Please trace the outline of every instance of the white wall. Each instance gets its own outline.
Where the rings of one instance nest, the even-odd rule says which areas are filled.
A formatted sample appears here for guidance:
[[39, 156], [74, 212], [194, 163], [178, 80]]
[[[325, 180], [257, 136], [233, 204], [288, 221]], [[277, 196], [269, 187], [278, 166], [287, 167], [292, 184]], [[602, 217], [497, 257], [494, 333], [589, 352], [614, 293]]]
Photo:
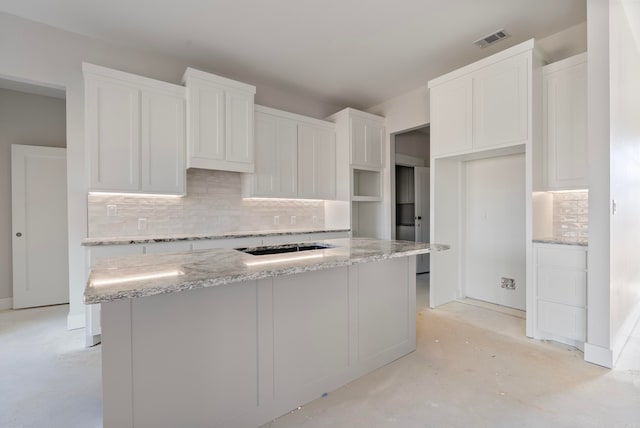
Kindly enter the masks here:
[[61, 99], [29, 94], [0, 88], [0, 310], [6, 305], [1, 304], [13, 295], [12, 286], [12, 217], [11, 194], [11, 144], [17, 144], [56, 147], [66, 147], [65, 112], [65, 101]]
[[[185, 69], [189, 65], [215, 73], [215, 67], [204, 67], [200, 64], [187, 63], [180, 59], [147, 52], [139, 52], [120, 45], [111, 44], [6, 14], [0, 12], [0, 78], [23, 81], [66, 89], [66, 110], [68, 173], [68, 189], [70, 284], [70, 311], [68, 322], [70, 328], [84, 326], [84, 306], [81, 300], [85, 282], [84, 273], [84, 251], [79, 242], [87, 235], [87, 184], [85, 164], [83, 105], [84, 96], [81, 63], [85, 61], [178, 84]], [[256, 103], [323, 118], [340, 109], [310, 100], [263, 85], [258, 82], [246, 82], [257, 86]]]
[[552, 63], [587, 51], [587, 22], [584, 22], [568, 28], [560, 32], [538, 40], [538, 48], [542, 51], [547, 62]]
[[632, 28], [637, 32], [640, 28], [640, 14], [630, 15], [625, 7], [627, 3], [638, 5], [638, 0], [611, 0], [610, 5], [610, 76], [610, 185], [611, 198], [615, 200], [618, 208], [616, 214], [611, 217], [611, 269], [610, 273], [611, 325], [613, 358], [615, 362], [630, 333], [633, 326], [640, 315], [640, 265], [638, 261], [637, 250], [640, 238], [640, 133], [640, 45], [634, 37]]
[[407, 155], [423, 159], [425, 162], [424, 166], [429, 166], [430, 156], [430, 141], [429, 134], [423, 130], [415, 130], [400, 134], [395, 136], [395, 152], [401, 154]]
[[[466, 162], [464, 165], [466, 186], [465, 195], [465, 212], [464, 216], [466, 227], [464, 234], [465, 247], [464, 292], [469, 297], [525, 311], [526, 299], [526, 266], [525, 177], [525, 154], [508, 155]], [[516, 282], [516, 290], [501, 289], [500, 277], [513, 278]]]

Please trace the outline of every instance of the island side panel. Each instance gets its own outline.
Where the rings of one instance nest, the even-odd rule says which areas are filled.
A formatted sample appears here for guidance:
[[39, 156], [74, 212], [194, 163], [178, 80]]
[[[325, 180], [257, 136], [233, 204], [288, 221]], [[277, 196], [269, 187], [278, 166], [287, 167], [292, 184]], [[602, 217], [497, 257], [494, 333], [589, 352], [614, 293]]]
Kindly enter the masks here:
[[258, 404], [258, 365], [257, 280], [136, 299], [132, 301], [133, 348], [132, 353], [134, 379], [133, 386], [134, 417], [135, 427], [219, 427], [250, 426], [255, 420]]
[[103, 395], [103, 427], [108, 428], [133, 428], [132, 368], [131, 359], [132, 340], [131, 331], [131, 300], [119, 300], [101, 304], [101, 320], [103, 328], [102, 337], [102, 373]]
[[273, 293], [273, 309], [274, 389], [278, 416], [300, 405], [319, 397], [324, 393], [337, 388], [351, 379], [349, 371], [349, 322], [348, 267], [342, 267], [274, 278]]
[[357, 303], [358, 335], [357, 358], [359, 372], [366, 373], [405, 355], [415, 350], [415, 274], [416, 256], [410, 256], [372, 263], [358, 265]]

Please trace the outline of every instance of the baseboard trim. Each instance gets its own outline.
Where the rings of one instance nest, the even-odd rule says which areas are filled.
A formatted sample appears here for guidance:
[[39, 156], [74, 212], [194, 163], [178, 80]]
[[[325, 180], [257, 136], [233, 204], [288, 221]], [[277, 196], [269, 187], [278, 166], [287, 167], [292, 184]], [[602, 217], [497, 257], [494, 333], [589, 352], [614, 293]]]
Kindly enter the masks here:
[[67, 329], [70, 330], [78, 329], [86, 327], [85, 326], [85, 314], [84, 312], [77, 314], [73, 314], [70, 312], [67, 317]]
[[588, 343], [584, 343], [584, 360], [588, 362], [602, 366], [608, 368], [613, 368], [613, 351], [610, 349]]
[[89, 348], [90, 347], [96, 346], [97, 344], [101, 343], [101, 335], [88, 335], [86, 336], [85, 337], [85, 347]]
[[614, 336], [612, 341], [613, 357], [613, 361], [616, 362], [625, 346], [636, 325], [640, 320], [640, 302], [636, 306], [627, 317], [618, 331]]
[[0, 310], [5, 310], [14, 308], [13, 307], [13, 298], [0, 298]]

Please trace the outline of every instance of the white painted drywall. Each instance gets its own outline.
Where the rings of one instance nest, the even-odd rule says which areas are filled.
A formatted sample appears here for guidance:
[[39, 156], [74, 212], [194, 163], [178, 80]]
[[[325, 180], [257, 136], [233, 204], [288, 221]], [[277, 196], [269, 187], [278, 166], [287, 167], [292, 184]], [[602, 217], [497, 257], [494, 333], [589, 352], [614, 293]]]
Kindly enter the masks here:
[[[526, 271], [525, 174], [525, 154], [517, 154], [465, 162], [465, 211], [464, 252], [465, 256], [464, 283], [464, 293], [469, 297], [525, 311], [526, 299]], [[501, 289], [500, 283], [501, 277], [512, 278], [516, 280], [516, 290]]]
[[609, 2], [600, 0], [587, 0], [589, 57], [588, 64], [588, 125], [589, 201], [590, 214], [589, 223], [588, 280], [587, 294], [588, 308], [588, 335], [585, 347], [585, 360], [607, 365], [603, 362], [593, 361], [591, 348], [596, 347], [608, 351], [610, 344], [610, 328], [609, 315], [610, 299], [609, 290], [610, 268], [610, 243], [609, 239], [610, 211], [609, 177], [610, 173], [609, 152]]
[[428, 132], [421, 130], [415, 130], [399, 134], [395, 136], [395, 153], [407, 155], [419, 158], [425, 161], [424, 166], [429, 166], [430, 158], [430, 140]]
[[[634, 35], [640, 31], [640, 21], [638, 17], [637, 1], [617, 0], [587, 0], [589, 53], [588, 72], [588, 116], [589, 184], [588, 321], [588, 337], [585, 346], [585, 360], [612, 367], [640, 315], [640, 271], [637, 258], [637, 244], [640, 240], [640, 201], [637, 196], [640, 185], [640, 121], [640, 84], [637, 78], [640, 73], [640, 45]], [[612, 200], [616, 201], [616, 214], [612, 213]]]
[[[113, 44], [72, 33], [0, 12], [0, 78], [23, 81], [59, 88], [66, 88], [66, 99], [68, 178], [70, 308], [68, 325], [71, 329], [84, 326], [84, 308], [82, 297], [85, 281], [85, 253], [80, 244], [82, 239], [87, 236], [87, 181], [85, 165], [84, 126], [84, 95], [81, 63], [84, 61], [178, 84], [186, 67], [191, 66], [215, 73], [215, 71], [180, 59], [131, 49], [125, 46]], [[256, 103], [323, 118], [341, 108], [320, 103], [255, 82], [246, 82], [257, 86]]]
[[538, 40], [538, 47], [543, 53], [544, 57], [549, 64], [587, 51], [587, 22], [584, 22], [568, 28], [560, 32]]
[[0, 88], [0, 299], [6, 299], [13, 296], [12, 281], [12, 235], [11, 172], [11, 144], [17, 144], [56, 147], [65, 147], [66, 143], [65, 116], [65, 101], [61, 99], [29, 94]]
[[637, 251], [640, 236], [640, 136], [640, 43], [634, 36], [640, 29], [640, 14], [633, 16], [633, 10], [624, 6], [634, 4], [638, 6], [638, 0], [611, 0], [610, 5], [610, 75], [610, 186], [611, 198], [616, 201], [617, 211], [611, 218], [610, 293], [611, 302], [610, 315], [613, 357], [614, 363], [627, 340], [635, 323], [640, 316], [640, 264], [638, 260]]

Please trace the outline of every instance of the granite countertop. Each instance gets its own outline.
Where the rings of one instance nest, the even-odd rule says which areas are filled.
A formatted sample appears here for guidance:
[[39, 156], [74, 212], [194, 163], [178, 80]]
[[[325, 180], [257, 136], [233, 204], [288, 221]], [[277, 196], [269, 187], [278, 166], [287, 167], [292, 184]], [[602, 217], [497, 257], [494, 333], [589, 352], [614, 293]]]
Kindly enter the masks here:
[[558, 244], [565, 245], [588, 246], [588, 238], [582, 238], [552, 237], [546, 238], [539, 238], [533, 239], [533, 243], [537, 243]]
[[274, 276], [287, 275], [394, 258], [445, 250], [449, 249], [449, 245], [419, 243], [407, 241], [392, 241], [361, 238], [333, 239], [318, 242], [334, 246], [331, 248], [290, 253], [255, 256], [231, 249], [215, 249], [166, 254], [155, 254], [115, 257], [97, 261], [92, 269], [84, 295], [85, 304], [105, 303], [121, 299], [129, 299], [214, 286]]
[[183, 234], [169, 235], [154, 235], [105, 238], [84, 238], [81, 245], [87, 246], [110, 245], [143, 244], [167, 242], [186, 241], [220, 239], [255, 237], [276, 236], [338, 232], [350, 232], [350, 229], [320, 229], [314, 230], [302, 229], [300, 230], [274, 231], [254, 231], [236, 232], [221, 234], [195, 234], [187, 235]]

